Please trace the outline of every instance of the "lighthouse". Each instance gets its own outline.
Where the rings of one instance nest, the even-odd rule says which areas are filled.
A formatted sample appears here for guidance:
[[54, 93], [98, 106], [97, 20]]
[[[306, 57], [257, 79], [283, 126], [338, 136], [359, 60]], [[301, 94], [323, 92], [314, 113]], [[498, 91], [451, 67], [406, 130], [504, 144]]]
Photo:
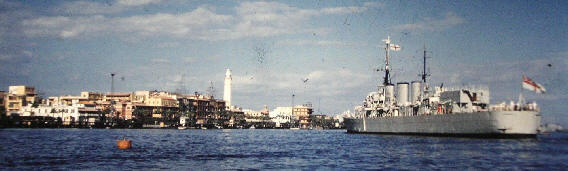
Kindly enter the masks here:
[[229, 69], [227, 69], [226, 72], [224, 84], [224, 94], [223, 99], [226, 103], [226, 107], [229, 108], [231, 107], [231, 96], [232, 90], [231, 92], [232, 86], [232, 81], [231, 70]]

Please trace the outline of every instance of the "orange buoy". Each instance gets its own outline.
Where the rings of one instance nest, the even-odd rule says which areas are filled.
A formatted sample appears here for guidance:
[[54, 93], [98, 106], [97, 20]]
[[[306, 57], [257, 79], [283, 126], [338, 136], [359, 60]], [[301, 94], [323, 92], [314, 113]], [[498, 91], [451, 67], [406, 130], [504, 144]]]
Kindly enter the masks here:
[[117, 147], [120, 149], [130, 149], [131, 147], [131, 140], [128, 140], [125, 139], [121, 140], [117, 140]]

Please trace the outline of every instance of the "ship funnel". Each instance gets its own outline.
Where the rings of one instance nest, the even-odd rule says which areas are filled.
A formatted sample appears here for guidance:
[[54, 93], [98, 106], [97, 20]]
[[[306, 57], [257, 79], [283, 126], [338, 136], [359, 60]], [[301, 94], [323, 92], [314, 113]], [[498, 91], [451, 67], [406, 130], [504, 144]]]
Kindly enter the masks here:
[[394, 100], [394, 85], [390, 84], [389, 84], [385, 86], [385, 99], [386, 97], [385, 101], [390, 102], [392, 103]]
[[398, 83], [397, 84], [397, 100], [398, 104], [404, 106], [408, 105], [408, 89], [409, 83], [405, 82], [400, 82]]
[[411, 84], [411, 102], [414, 104], [420, 101], [421, 87], [421, 82], [419, 81], [413, 81]]

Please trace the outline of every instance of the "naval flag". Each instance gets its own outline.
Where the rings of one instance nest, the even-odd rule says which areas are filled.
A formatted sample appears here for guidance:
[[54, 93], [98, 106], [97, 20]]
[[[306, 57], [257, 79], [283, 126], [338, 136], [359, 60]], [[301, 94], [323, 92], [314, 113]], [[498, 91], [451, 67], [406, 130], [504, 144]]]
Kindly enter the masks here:
[[390, 47], [391, 50], [396, 51], [400, 51], [401, 47], [400, 46], [395, 44], [391, 44]]
[[523, 75], [523, 78], [522, 87], [529, 90], [534, 91], [538, 93], [545, 93], [546, 91], [546, 89], [541, 85], [533, 81], [529, 78]]

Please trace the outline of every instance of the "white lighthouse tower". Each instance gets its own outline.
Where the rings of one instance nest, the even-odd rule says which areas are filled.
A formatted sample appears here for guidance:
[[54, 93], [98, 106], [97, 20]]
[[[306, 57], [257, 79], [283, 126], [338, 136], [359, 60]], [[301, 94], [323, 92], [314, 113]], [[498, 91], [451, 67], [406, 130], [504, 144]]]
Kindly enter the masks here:
[[227, 69], [226, 72], [224, 86], [224, 94], [223, 99], [226, 103], [226, 107], [229, 108], [232, 106], [231, 103], [232, 85], [232, 81], [231, 70], [229, 69]]

